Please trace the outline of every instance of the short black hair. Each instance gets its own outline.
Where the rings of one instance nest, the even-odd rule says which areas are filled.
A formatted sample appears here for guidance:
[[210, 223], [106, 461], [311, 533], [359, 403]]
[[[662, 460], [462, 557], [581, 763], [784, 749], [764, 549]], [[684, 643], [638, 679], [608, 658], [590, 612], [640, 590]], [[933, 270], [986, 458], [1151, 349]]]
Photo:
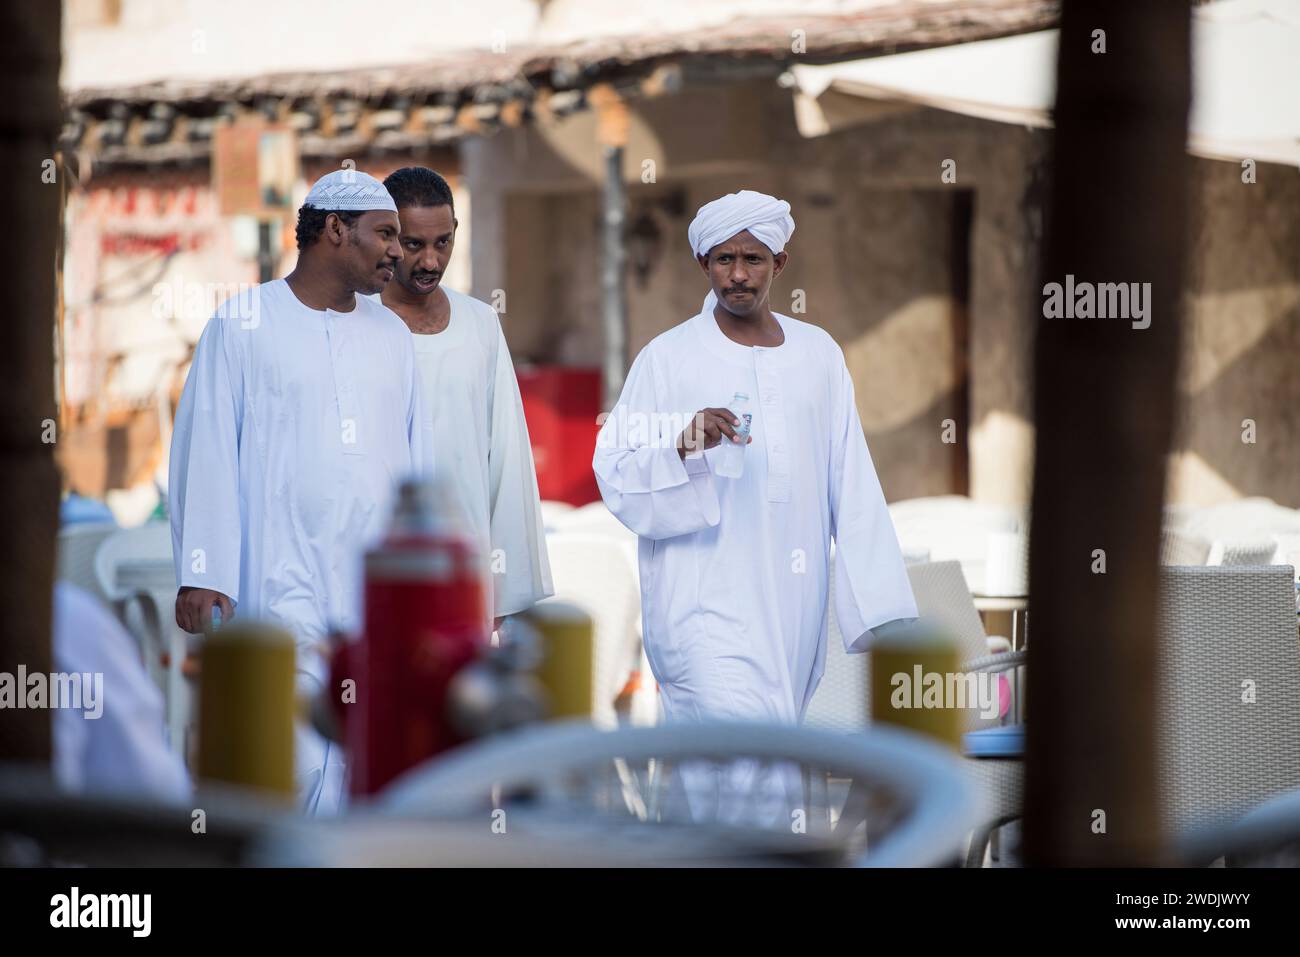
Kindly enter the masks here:
[[452, 192], [446, 180], [434, 170], [423, 167], [404, 167], [393, 172], [384, 180], [384, 184], [399, 209], [410, 207], [418, 208], [445, 206], [451, 207], [454, 215], [454, 204]]
[[317, 242], [322, 234], [324, 229], [326, 218], [333, 212], [351, 230], [363, 215], [363, 211], [324, 210], [304, 205], [299, 209], [296, 230], [296, 240], [298, 249], [301, 253]]

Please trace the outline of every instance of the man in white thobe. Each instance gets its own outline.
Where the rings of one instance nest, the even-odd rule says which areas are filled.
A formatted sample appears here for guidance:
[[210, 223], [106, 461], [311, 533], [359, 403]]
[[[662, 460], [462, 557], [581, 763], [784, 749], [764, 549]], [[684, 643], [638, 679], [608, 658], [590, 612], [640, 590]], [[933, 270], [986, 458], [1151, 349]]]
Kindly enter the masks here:
[[[217, 608], [223, 620], [236, 614], [284, 626], [297, 639], [300, 694], [315, 694], [327, 678], [320, 646], [332, 629], [356, 630], [361, 615], [361, 552], [383, 534], [396, 484], [409, 475], [429, 471], [432, 453], [424, 425], [413, 349], [405, 326], [392, 312], [367, 296], [382, 290], [401, 258], [396, 207], [381, 183], [359, 171], [341, 169], [316, 182], [298, 216], [299, 263], [288, 277], [258, 286], [221, 306], [200, 337], [176, 416], [170, 463], [170, 510], [178, 584], [177, 623], [188, 632], [202, 632]], [[339, 749], [302, 726], [295, 741], [300, 795], [308, 812], [329, 813], [342, 801], [343, 767]]]
[[536, 475], [519, 387], [498, 315], [490, 305], [443, 286], [441, 281], [453, 252], [457, 224], [451, 190], [439, 173], [423, 167], [407, 167], [390, 174], [384, 182], [399, 210], [403, 255], [394, 279], [382, 292], [382, 301], [404, 321], [412, 334], [426, 415], [438, 453], [438, 471], [452, 493], [488, 567], [494, 631], [506, 616], [521, 612], [554, 592], [546, 548]]
[[[820, 327], [771, 311], [768, 298], [772, 280], [786, 265], [785, 245], [795, 227], [786, 202], [743, 190], [704, 205], [689, 228], [690, 245], [713, 288], [700, 313], [653, 339], [634, 361], [616, 408], [599, 435], [593, 466], [604, 501], [621, 522], [638, 534], [645, 646], [668, 721], [745, 720], [799, 723], [825, 669], [830, 544], [836, 543], [836, 612], [848, 652], [866, 651], [874, 627], [918, 616], [905, 568], [855, 406], [854, 389], [839, 345]], [[739, 479], [716, 474], [722, 442], [735, 442], [739, 420], [727, 407], [737, 392], [751, 397], [752, 430]]]

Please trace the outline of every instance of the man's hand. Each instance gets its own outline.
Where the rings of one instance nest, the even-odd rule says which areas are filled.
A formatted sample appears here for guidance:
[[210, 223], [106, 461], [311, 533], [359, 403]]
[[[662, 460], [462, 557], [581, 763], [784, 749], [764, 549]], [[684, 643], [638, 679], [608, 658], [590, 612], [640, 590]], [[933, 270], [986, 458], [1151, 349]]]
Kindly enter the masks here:
[[[724, 436], [733, 441], [737, 438], [736, 427], [740, 425], [740, 421], [730, 410], [723, 408], [708, 408], [697, 412], [692, 421], [677, 440], [677, 450], [680, 458], [684, 459], [688, 453], [715, 447], [720, 444]], [[752, 442], [752, 436], [746, 439], [746, 443]]]
[[228, 622], [234, 615], [234, 605], [230, 598], [223, 594], [213, 590], [183, 586], [178, 593], [175, 606], [176, 623], [181, 629], [191, 634], [200, 634], [211, 624], [211, 610], [214, 605], [220, 606], [222, 623]]

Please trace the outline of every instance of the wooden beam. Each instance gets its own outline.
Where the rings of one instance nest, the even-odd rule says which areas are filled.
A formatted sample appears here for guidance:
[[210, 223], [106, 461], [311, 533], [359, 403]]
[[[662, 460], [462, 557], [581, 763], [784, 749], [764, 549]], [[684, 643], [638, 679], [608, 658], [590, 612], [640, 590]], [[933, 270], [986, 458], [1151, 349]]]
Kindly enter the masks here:
[[[20, 665], [28, 674], [51, 671], [51, 602], [58, 515], [59, 481], [48, 431], [56, 418], [54, 348], [56, 250], [60, 242], [61, 183], [48, 177], [62, 123], [59, 91], [61, 3], [9, 3], [0, 8], [0, 83], [7, 92], [0, 106], [0, 181], [10, 184], [12, 221], [4, 232], [4, 260], [8, 268], [9, 319], [0, 328], [0, 465], [6, 480], [0, 510], [0, 604], [5, 620], [0, 630], [0, 671], [16, 676]], [[51, 712], [47, 709], [0, 709], [0, 761], [46, 763], [51, 755]]]
[[[1036, 441], [1030, 579], [1033, 625], [1029, 646], [1030, 705], [1024, 854], [1027, 865], [1149, 865], [1162, 855], [1155, 700], [1158, 544], [1168, 451], [1174, 418], [1188, 175], [1185, 149], [1190, 92], [1190, 9], [1186, 3], [1135, 3], [1130, 0], [1065, 0], [1062, 17], [1050, 193], [1041, 289], [1036, 310]], [[1048, 318], [1045, 313], [1048, 283], [1068, 284], [1137, 283], [1148, 310], [1146, 318]]]

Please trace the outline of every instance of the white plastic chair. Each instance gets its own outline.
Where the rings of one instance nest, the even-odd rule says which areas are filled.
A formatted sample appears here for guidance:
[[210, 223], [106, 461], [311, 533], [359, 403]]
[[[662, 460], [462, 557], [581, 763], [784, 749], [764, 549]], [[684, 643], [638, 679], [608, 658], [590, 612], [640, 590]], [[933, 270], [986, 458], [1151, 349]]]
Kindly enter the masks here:
[[574, 506], [566, 502], [543, 500], [540, 504], [540, 512], [543, 524], [547, 532], [557, 527], [564, 515], [574, 510]]
[[[959, 758], [931, 740], [900, 729], [879, 728], [866, 735], [848, 736], [792, 726], [761, 724], [678, 724], [604, 732], [579, 721], [533, 727], [459, 749], [408, 772], [381, 795], [376, 808], [384, 815], [467, 819], [482, 827], [480, 814], [502, 804], [509, 795], [526, 795], [519, 805], [526, 822], [583, 821], [586, 841], [600, 841], [602, 832], [625, 832], [628, 827], [643, 829], [650, 845], [658, 828], [693, 830], [710, 838], [730, 838], [739, 856], [772, 844], [790, 850], [820, 837], [839, 851], [853, 853], [853, 836], [847, 828], [825, 834], [792, 835], [788, 816], [768, 831], [719, 824], [716, 820], [640, 817], [617, 800], [621, 780], [611, 772], [616, 762], [638, 765], [653, 762], [668, 769], [708, 762], [756, 762], [775, 767], [796, 766], [812, 776], [831, 775], [863, 785], [863, 791], [889, 797], [898, 818], [891, 826], [873, 825], [869, 849], [851, 858], [853, 865], [886, 867], [943, 865], [959, 854], [966, 835], [986, 812], [978, 791]], [[672, 785], [672, 772], [658, 778], [660, 788]], [[748, 795], [732, 792], [727, 799], [742, 804]], [[654, 795], [645, 795], [640, 808], [654, 805]], [[807, 820], [814, 821], [816, 812], [808, 808]]]
[[930, 549], [921, 547], [901, 547], [900, 545], [903, 558], [905, 564], [921, 564], [931, 561]]
[[106, 602], [108, 598], [101, 587], [96, 567], [96, 555], [104, 540], [119, 529], [114, 523], [89, 523], [68, 526], [59, 531], [57, 541], [57, 559], [56, 577], [74, 585]]
[[[631, 671], [639, 667], [641, 658], [639, 629], [640, 603], [637, 576], [623, 543], [610, 536], [586, 533], [554, 533], [546, 539], [555, 593], [553, 600], [575, 604], [593, 618], [593, 688], [592, 719], [598, 726], [613, 727], [618, 723], [613, 703]], [[650, 677], [644, 672], [643, 681]]]
[[976, 502], [964, 496], [951, 495], [910, 499], [891, 503], [888, 508], [900, 544], [906, 550], [928, 550], [932, 562], [954, 560], [961, 562], [964, 575], [974, 589], [983, 585], [988, 554], [989, 536], [995, 532], [1026, 532], [1028, 519], [1019, 510], [1009, 507]]
[[1277, 550], [1273, 560], [1275, 564], [1292, 566], [1297, 582], [1300, 582], [1300, 533], [1283, 533], [1276, 536]]
[[188, 650], [188, 637], [175, 623], [174, 611], [177, 588], [173, 562], [170, 524], [165, 521], [153, 521], [134, 528], [121, 529], [104, 539], [95, 556], [95, 568], [98, 585], [127, 629], [139, 642], [144, 663], [164, 693], [170, 741], [178, 753], [185, 754], [185, 737], [191, 714], [190, 690], [182, 673], [182, 666]]
[[565, 530], [574, 530], [594, 526], [601, 528], [612, 526], [623, 527], [616, 517], [612, 514], [602, 499], [575, 507], [561, 513], [557, 516], [560, 527]]
[[996, 596], [1022, 596], [1028, 593], [1028, 566], [1029, 544], [1028, 535], [1022, 532], [993, 531], [989, 533], [986, 541], [987, 555], [984, 580], [982, 584], [982, 594]]
[[1254, 542], [1261, 546], [1279, 535], [1300, 534], [1300, 511], [1282, 506], [1266, 498], [1254, 497], [1193, 509], [1186, 517], [1178, 530], [1218, 543]]
[[628, 562], [639, 580], [638, 555], [638, 536], [619, 521], [609, 510], [603, 501], [595, 501], [557, 515], [550, 529], [550, 534], [602, 536], [618, 542]]
[[95, 555], [95, 567], [100, 589], [114, 601], [128, 597], [128, 592], [118, 585], [118, 570], [120, 565], [130, 562], [172, 562], [172, 542], [170, 524], [164, 521], [152, 521], [136, 527], [120, 529], [105, 539]]

